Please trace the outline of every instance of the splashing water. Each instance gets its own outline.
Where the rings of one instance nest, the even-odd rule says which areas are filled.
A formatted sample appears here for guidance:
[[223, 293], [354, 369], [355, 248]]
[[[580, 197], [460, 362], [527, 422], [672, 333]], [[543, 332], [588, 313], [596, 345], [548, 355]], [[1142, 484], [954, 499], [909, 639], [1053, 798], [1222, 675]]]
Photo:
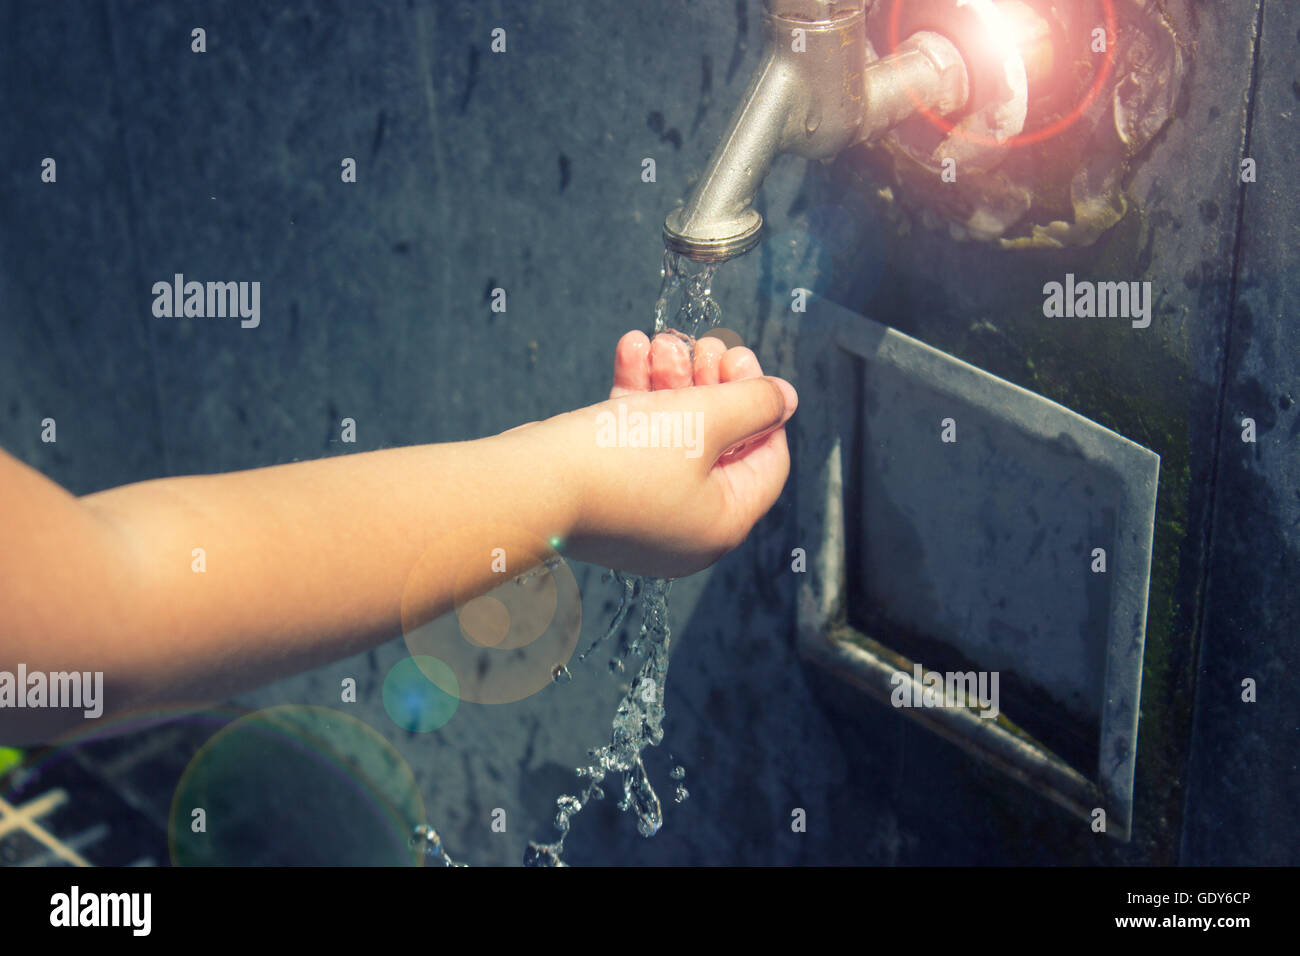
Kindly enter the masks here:
[[575, 769], [579, 778], [588, 780], [580, 795], [564, 795], [557, 799], [556, 827], [560, 837], [552, 844], [530, 843], [524, 858], [525, 866], [564, 866], [561, 854], [574, 817], [592, 800], [604, 797], [603, 782], [611, 772], [622, 775], [623, 795], [617, 806], [636, 815], [638, 831], [645, 837], [653, 836], [662, 826], [662, 807], [640, 756], [646, 745], [657, 745], [663, 740], [663, 693], [668, 666], [671, 634], [667, 621], [667, 601], [672, 581], [667, 579], [647, 579], [615, 572], [607, 572], [622, 585], [622, 597], [612, 625], [579, 659], [583, 659], [615, 632], [635, 602], [641, 609], [642, 621], [636, 636], [623, 642], [617, 660], [625, 661], [633, 656], [645, 659], [616, 709], [609, 744], [588, 751], [589, 764]]
[[685, 767], [678, 765], [670, 772], [670, 776], [673, 780], [678, 781], [675, 789], [674, 796], [674, 801], [679, 804], [684, 802], [689, 796], [689, 792], [681, 781], [685, 778], [686, 774]]
[[[622, 774], [623, 795], [618, 809], [635, 813], [638, 831], [648, 839], [662, 827], [661, 803], [649, 779], [641, 755], [646, 745], [658, 745], [663, 741], [664, 685], [668, 669], [671, 632], [668, 623], [668, 598], [673, 580], [641, 577], [612, 570], [604, 578], [616, 580], [621, 588], [620, 602], [610, 626], [578, 657], [581, 662], [621, 629], [634, 603], [641, 609], [641, 625], [635, 636], [625, 641], [609, 665], [612, 673], [622, 673], [629, 656], [644, 660], [616, 709], [609, 745], [589, 750], [589, 764], [575, 769], [578, 777], [589, 781], [579, 796], [565, 795], [558, 798], [555, 825], [560, 835], [553, 844], [530, 843], [524, 858], [525, 866], [564, 866], [561, 853], [573, 819], [591, 800], [603, 797], [602, 783], [610, 773]], [[716, 264], [700, 265], [670, 252], [664, 257], [660, 292], [654, 308], [654, 334], [668, 333], [677, 335], [690, 346], [693, 367], [695, 338], [718, 325], [722, 311], [710, 294]], [[686, 770], [677, 765], [670, 775], [677, 783], [673, 800], [681, 804], [689, 795], [681, 781]]]

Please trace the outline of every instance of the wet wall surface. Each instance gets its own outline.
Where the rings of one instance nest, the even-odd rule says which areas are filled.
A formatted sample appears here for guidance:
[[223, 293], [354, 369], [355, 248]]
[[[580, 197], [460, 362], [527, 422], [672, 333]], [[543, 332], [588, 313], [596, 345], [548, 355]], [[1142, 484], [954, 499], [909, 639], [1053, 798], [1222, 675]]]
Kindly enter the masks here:
[[[1, 8], [0, 67], [5, 162], [0, 170], [0, 445], [78, 494], [151, 477], [243, 469], [339, 453], [338, 419], [356, 419], [359, 450], [477, 437], [604, 398], [613, 343], [627, 328], [647, 327], [658, 282], [661, 219], [699, 174], [758, 58], [758, 3], [650, 3], [138, 4]], [[1297, 464], [1294, 193], [1297, 21], [1294, 3], [1168, 4], [1195, 51], [1176, 117], [1130, 182], [1130, 214], [1089, 250], [1014, 253], [954, 241], [879, 196], [867, 156], [852, 150], [827, 167], [781, 158], [759, 197], [770, 240], [720, 271], [714, 287], [726, 319], [774, 370], [789, 367], [789, 288], [805, 286], [1111, 427], [1162, 455], [1132, 844], [1119, 845], [800, 658], [795, 650], [793, 546], [790, 491], [740, 550], [674, 588], [675, 648], [667, 686], [665, 740], [646, 760], [666, 805], [664, 830], [646, 841], [610, 797], [577, 817], [565, 856], [574, 864], [1296, 863], [1297, 706], [1285, 680], [1296, 664]], [[240, 697], [246, 709], [290, 703], [345, 709], [389, 739], [410, 767], [449, 852], [472, 864], [518, 864], [528, 839], [550, 839], [555, 796], [574, 791], [573, 767], [607, 738], [619, 684], [600, 661], [572, 667], [575, 679], [508, 706], [462, 705], [444, 729], [425, 735], [399, 730], [379, 700], [385, 674], [408, 653], [400, 641]], [[1153, 281], [1156, 319], [1141, 338], [1095, 324], [1044, 325], [1041, 286], [1065, 273]], [[150, 288], [179, 272], [198, 280], [260, 280], [262, 322], [155, 319]], [[173, 760], [139, 784], [158, 816], [207, 727], [192, 719], [171, 743]], [[613, 610], [615, 587], [578, 565], [586, 641]], [[830, 206], [841, 224], [829, 258], [798, 255]], [[268, 765], [248, 770], [248, 801], [286, 785]], [[667, 801], [673, 763], [686, 767], [687, 802]], [[1238, 183], [1240, 156], [1258, 160], [1258, 182]], [[40, 160], [57, 157], [58, 185], [40, 183]], [[803, 403], [845, 401], [799, 382]], [[358, 680], [357, 704], [338, 702], [342, 678]], [[190, 52], [192, 27], [206, 28], [208, 53]], [[58, 443], [40, 442], [43, 417], [58, 420]], [[340, 182], [341, 158], [357, 159], [357, 183]], [[1258, 422], [1258, 442], [1241, 442], [1241, 417]], [[508, 290], [507, 312], [489, 310], [495, 287]], [[507, 30], [507, 53], [489, 50], [495, 27]], [[1257, 682], [1257, 703], [1241, 703], [1242, 679]], [[641, 181], [643, 158], [656, 159], [656, 183]], [[793, 809], [806, 810], [807, 832], [791, 832]], [[505, 833], [490, 828], [494, 808], [508, 811]]]

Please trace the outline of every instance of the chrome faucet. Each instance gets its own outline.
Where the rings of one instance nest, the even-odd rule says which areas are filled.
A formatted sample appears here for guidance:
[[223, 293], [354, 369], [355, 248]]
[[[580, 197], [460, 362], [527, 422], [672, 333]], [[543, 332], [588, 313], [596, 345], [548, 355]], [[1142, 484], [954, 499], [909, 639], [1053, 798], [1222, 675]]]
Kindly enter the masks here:
[[922, 108], [944, 117], [964, 109], [971, 97], [971, 77], [961, 49], [944, 34], [923, 28], [910, 32], [890, 55], [878, 59], [867, 35], [867, 0], [765, 0], [766, 45], [761, 62], [744, 97], [687, 202], [667, 215], [663, 231], [667, 248], [699, 261], [717, 262], [743, 254], [759, 242], [763, 217], [752, 207], [754, 197], [778, 153], [788, 152], [812, 159], [828, 159], [857, 142], [872, 141]]

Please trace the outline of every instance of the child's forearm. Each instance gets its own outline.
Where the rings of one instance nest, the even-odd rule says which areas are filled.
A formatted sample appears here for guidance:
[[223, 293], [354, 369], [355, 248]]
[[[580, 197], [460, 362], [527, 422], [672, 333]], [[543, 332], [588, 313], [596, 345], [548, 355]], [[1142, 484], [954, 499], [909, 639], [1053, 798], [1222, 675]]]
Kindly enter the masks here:
[[[783, 427], [798, 402], [791, 386], [779, 380], [749, 377], [724, 383], [644, 392], [625, 386], [615, 399], [473, 442], [393, 449], [220, 475], [159, 479], [77, 498], [0, 451], [0, 670], [102, 672], [106, 710], [216, 699], [356, 652], [417, 627], [547, 558], [557, 537], [566, 556], [652, 576], [676, 577], [696, 572], [739, 544], [778, 497], [790, 468]], [[46, 739], [72, 726], [78, 711], [0, 709], [0, 743]]]
[[486, 592], [503, 580], [492, 549], [505, 549], [510, 577], [546, 557], [545, 542], [566, 536], [574, 522], [578, 495], [561, 461], [530, 428], [479, 441], [386, 450], [227, 474], [163, 479], [126, 486], [61, 503], [68, 519], [66, 548], [45, 535], [46, 547], [60, 551], [69, 566], [56, 582], [11, 580], [2, 587], [27, 593], [24, 605], [48, 610], [13, 622], [18, 634], [0, 638], [0, 665], [25, 661], [30, 669], [104, 671], [108, 708], [221, 697], [358, 651], [401, 634], [403, 599], [427, 620], [450, 609], [456, 597]]

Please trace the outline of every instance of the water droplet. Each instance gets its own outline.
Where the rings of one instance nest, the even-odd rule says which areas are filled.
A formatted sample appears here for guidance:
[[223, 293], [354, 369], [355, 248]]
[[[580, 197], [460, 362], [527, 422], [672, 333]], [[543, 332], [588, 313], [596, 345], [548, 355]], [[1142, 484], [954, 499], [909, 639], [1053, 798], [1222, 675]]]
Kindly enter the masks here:
[[674, 795], [674, 799], [676, 803], [681, 804], [689, 797], [689, 792], [683, 785], [679, 784], [677, 785]]
[[560, 859], [559, 852], [560, 848], [559, 844], [539, 844], [530, 841], [529, 845], [525, 852], [524, 865], [528, 867], [559, 867], [568, 866]]
[[433, 827], [428, 825], [421, 825], [414, 828], [410, 844], [412, 848], [423, 844], [425, 858], [429, 861], [435, 861], [446, 867], [464, 866], [467, 864], [457, 863], [451, 859], [444, 849], [439, 835]]
[[670, 773], [670, 777], [675, 780], [680, 780], [684, 779], [686, 772], [684, 767], [680, 765], [674, 767]]
[[551, 676], [554, 683], [567, 683], [571, 681], [572, 676], [565, 664], [558, 664], [553, 667]]

